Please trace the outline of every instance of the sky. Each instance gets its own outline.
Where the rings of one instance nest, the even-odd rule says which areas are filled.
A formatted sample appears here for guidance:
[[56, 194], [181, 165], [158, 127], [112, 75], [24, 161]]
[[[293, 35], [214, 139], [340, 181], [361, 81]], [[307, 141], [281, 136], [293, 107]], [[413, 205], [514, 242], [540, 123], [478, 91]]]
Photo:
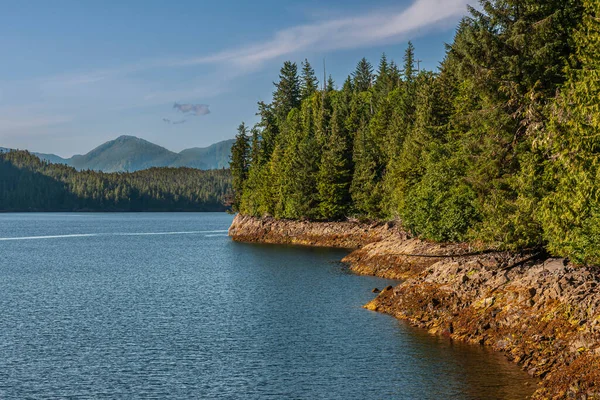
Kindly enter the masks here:
[[204, 147], [222, 140], [233, 138], [240, 123], [255, 124], [256, 102], [271, 100], [273, 84], [284, 61], [291, 60], [298, 63], [307, 58], [321, 77], [325, 69], [340, 86], [363, 56], [376, 67], [383, 52], [400, 64], [408, 41], [412, 41], [422, 68], [436, 70], [445, 53], [445, 43], [451, 42], [458, 23], [474, 0], [308, 0], [304, 1], [272, 0], [257, 1], [227, 0], [215, 1], [193, 0], [166, 1], [150, 0], [52, 0], [0, 0], [0, 146], [68, 156], [85, 153], [98, 145], [122, 135], [138, 136], [177, 152], [192, 147]]

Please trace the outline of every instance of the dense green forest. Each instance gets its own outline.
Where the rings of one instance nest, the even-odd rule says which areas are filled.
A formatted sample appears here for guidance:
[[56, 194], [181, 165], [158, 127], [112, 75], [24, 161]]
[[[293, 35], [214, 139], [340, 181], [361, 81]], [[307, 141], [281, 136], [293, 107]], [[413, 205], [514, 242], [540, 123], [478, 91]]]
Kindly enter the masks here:
[[233, 148], [231, 166], [235, 196], [235, 208], [244, 214], [290, 219], [339, 220], [350, 217], [383, 220], [397, 220], [407, 230], [420, 237], [436, 241], [468, 241], [485, 247], [507, 249], [544, 248], [556, 256], [566, 256], [583, 263], [600, 263], [600, 205], [598, 180], [600, 172], [600, 2], [596, 0], [484, 0], [462, 20], [437, 72], [416, 70], [415, 49], [410, 42], [400, 65], [382, 55], [377, 68], [362, 58], [354, 71], [340, 86], [330, 79], [320, 83], [307, 59], [299, 68], [294, 62], [284, 62], [270, 103], [258, 103], [259, 124], [251, 128], [241, 125]]
[[50, 164], [25, 151], [0, 152], [0, 211], [223, 211], [227, 209], [232, 197], [231, 177], [229, 170], [210, 170], [206, 171], [189, 168], [153, 168], [132, 173], [105, 173], [87, 170], [78, 172], [74, 168], [59, 164]]

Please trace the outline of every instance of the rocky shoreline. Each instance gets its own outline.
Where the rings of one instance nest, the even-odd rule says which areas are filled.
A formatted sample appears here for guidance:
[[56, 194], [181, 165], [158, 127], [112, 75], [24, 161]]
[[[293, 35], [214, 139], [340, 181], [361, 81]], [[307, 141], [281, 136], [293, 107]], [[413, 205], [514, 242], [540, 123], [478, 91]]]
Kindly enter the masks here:
[[352, 249], [357, 249], [371, 243], [379, 242], [389, 237], [403, 235], [400, 231], [391, 224], [371, 223], [373, 224], [348, 222], [312, 222], [277, 220], [272, 218], [255, 218], [237, 214], [229, 229], [229, 236], [236, 241], [252, 243], [285, 244]]
[[302, 245], [345, 248], [355, 250], [343, 259], [355, 273], [403, 280], [398, 286], [383, 291], [365, 307], [371, 310], [387, 313], [431, 332], [458, 340], [482, 344], [503, 352], [530, 374], [542, 378], [533, 399], [600, 399], [600, 272], [598, 268], [576, 266], [563, 259], [552, 259], [536, 253], [517, 254], [494, 252], [475, 252], [465, 244], [437, 244], [411, 238], [392, 224], [348, 222], [304, 222], [261, 219], [237, 215], [228, 233], [233, 240], [245, 242]]

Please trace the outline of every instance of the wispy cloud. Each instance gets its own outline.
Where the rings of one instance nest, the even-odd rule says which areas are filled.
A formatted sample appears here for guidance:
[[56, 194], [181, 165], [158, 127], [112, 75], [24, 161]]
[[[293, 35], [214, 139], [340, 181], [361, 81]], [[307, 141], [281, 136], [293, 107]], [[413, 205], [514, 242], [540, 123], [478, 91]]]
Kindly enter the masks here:
[[319, 21], [314, 23], [296, 26], [279, 31], [269, 40], [206, 56], [176, 60], [164, 61], [164, 66], [185, 66], [216, 63], [232, 63], [242, 67], [254, 67], [271, 60], [308, 50], [315, 51], [328, 51], [363, 47], [386, 42], [405, 40], [414, 34], [446, 26], [466, 13], [466, 5], [473, 0], [415, 0], [408, 8], [398, 11], [375, 12], [367, 14]]
[[183, 104], [175, 103], [173, 108], [185, 114], [190, 114], [196, 116], [203, 116], [211, 113], [210, 112], [209, 105], [203, 104]]
[[331, 18], [288, 28], [275, 32], [272, 37], [262, 42], [250, 43], [238, 48], [228, 49], [215, 53], [201, 56], [172, 58], [149, 60], [123, 66], [73, 75], [56, 77], [58, 81], [67, 85], [94, 82], [116, 75], [126, 75], [146, 70], [195, 66], [199, 65], [222, 64], [236, 67], [243, 70], [254, 69], [269, 61], [308, 51], [330, 51], [365, 47], [372, 45], [397, 42], [441, 28], [447, 27], [466, 13], [466, 6], [475, 0], [416, 0], [409, 6], [401, 10], [386, 10], [339, 18]]

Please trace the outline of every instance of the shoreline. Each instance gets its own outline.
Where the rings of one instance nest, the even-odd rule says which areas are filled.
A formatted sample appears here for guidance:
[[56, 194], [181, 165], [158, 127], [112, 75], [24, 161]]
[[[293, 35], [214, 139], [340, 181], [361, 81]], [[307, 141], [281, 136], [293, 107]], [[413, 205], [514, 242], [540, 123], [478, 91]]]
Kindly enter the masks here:
[[435, 334], [466, 342], [480, 344], [502, 352], [530, 374], [541, 379], [540, 385], [532, 399], [600, 398], [600, 272], [597, 268], [576, 266], [563, 259], [544, 258], [532, 253], [485, 252], [473, 253], [466, 244], [438, 244], [411, 238], [392, 223], [326, 222], [309, 222], [263, 219], [237, 215], [229, 230], [229, 236], [236, 241], [245, 242], [345, 248], [354, 251], [343, 259], [353, 273], [404, 280], [394, 287], [384, 290], [364, 307], [370, 310], [386, 313]]

